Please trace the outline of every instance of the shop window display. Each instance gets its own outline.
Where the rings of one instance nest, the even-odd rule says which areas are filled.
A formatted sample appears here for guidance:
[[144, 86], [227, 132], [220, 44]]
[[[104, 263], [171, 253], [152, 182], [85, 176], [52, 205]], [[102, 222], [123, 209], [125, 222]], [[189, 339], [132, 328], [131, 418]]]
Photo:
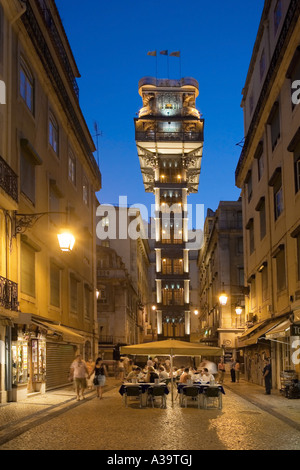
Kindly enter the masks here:
[[12, 349], [12, 361], [13, 383], [15, 385], [22, 384], [26, 384], [28, 380], [28, 346], [27, 342], [23, 341], [17, 341], [13, 342]]
[[33, 382], [44, 382], [46, 379], [46, 356], [45, 358], [46, 345], [45, 341], [36, 339], [32, 339], [32, 366]]

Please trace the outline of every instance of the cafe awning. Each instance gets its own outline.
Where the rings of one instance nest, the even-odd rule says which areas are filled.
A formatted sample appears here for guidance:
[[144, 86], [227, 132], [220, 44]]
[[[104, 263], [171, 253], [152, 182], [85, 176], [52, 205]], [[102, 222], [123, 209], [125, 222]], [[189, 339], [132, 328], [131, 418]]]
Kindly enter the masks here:
[[58, 333], [63, 336], [63, 341], [70, 343], [81, 344], [85, 343], [85, 338], [81, 335], [75, 332], [71, 329], [67, 327], [61, 325], [48, 323], [49, 322], [42, 322], [34, 320], [33, 323], [44, 328], [48, 330], [48, 333], [53, 334]]
[[[277, 319], [278, 320], [264, 322], [264, 327], [261, 323], [259, 329], [256, 329], [258, 328], [247, 330], [247, 334], [243, 334], [238, 340], [238, 346], [241, 347], [250, 346], [258, 343], [258, 340], [265, 337], [266, 333], [270, 332], [270, 331], [281, 323], [281, 321]], [[257, 331], [254, 334], [253, 331]]]
[[290, 327], [292, 323], [291, 323], [289, 319], [287, 319], [278, 324], [278, 325], [266, 334], [266, 339], [275, 339], [281, 337], [285, 337], [290, 331]]
[[176, 340], [172, 339], [167, 339], [169, 340], [165, 340], [147, 343], [143, 343], [134, 345], [120, 347], [121, 354], [142, 355], [161, 355], [184, 356], [223, 356], [223, 349], [218, 347], [212, 347], [208, 346], [198, 343], [193, 343]]

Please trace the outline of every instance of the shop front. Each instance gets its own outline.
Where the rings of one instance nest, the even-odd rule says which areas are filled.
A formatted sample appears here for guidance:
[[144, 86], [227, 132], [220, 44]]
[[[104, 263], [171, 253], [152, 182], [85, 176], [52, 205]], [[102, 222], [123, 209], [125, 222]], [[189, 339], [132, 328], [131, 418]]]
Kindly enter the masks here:
[[275, 366], [275, 370], [273, 374], [273, 384], [279, 389], [283, 390], [287, 382], [287, 379], [300, 379], [300, 324], [293, 324], [290, 319], [287, 318], [278, 324], [278, 326], [266, 334], [266, 338], [271, 342], [272, 348], [272, 355], [274, 358]]
[[44, 393], [49, 390], [65, 386], [71, 384], [68, 380], [69, 376], [70, 367], [77, 353], [83, 353], [85, 337], [64, 326], [43, 322], [33, 319], [31, 323], [26, 325], [16, 325], [12, 328], [11, 341], [11, 359], [6, 362], [11, 364], [11, 377], [12, 389], [9, 395], [8, 401], [19, 401], [25, 399], [30, 393]]
[[[271, 358], [272, 370], [276, 367], [275, 362], [275, 358], [273, 351], [272, 343], [269, 339], [268, 334], [270, 332], [281, 323], [282, 319], [271, 319], [258, 323], [244, 332], [238, 339], [237, 346], [244, 358], [245, 379], [251, 383], [263, 386], [264, 384], [263, 378], [264, 360]], [[273, 385], [276, 386], [276, 381], [273, 375]]]
[[11, 401], [18, 401], [24, 399], [30, 393], [41, 392], [45, 392], [46, 370], [46, 336], [39, 328], [34, 325], [27, 325], [25, 326], [16, 326], [12, 329], [11, 346], [11, 363], [12, 369], [11, 373], [12, 383], [12, 392]]

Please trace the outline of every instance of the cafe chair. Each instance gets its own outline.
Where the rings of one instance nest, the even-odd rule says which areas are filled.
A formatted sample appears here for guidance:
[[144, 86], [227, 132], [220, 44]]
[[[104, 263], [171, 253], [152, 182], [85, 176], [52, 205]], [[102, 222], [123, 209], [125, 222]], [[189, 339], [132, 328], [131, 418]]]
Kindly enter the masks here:
[[142, 389], [141, 387], [137, 385], [138, 386], [133, 386], [125, 387], [125, 391], [124, 395], [125, 399], [125, 404], [126, 408], [128, 406], [127, 401], [128, 397], [135, 397], [139, 398], [140, 406], [141, 409], [142, 407]]
[[214, 404], [217, 403], [217, 407], [222, 410], [222, 394], [218, 387], [207, 387], [207, 388], [204, 392], [203, 396], [204, 400], [204, 408], [207, 409], [208, 407], [208, 403], [211, 402]]
[[148, 388], [148, 396], [151, 401], [152, 405], [153, 409], [154, 407], [154, 403], [155, 397], [161, 397], [161, 408], [166, 408], [166, 400], [165, 387], [163, 386], [153, 386]]
[[185, 407], [187, 407], [187, 402], [188, 398], [196, 399], [198, 408], [200, 408], [200, 391], [198, 387], [192, 386], [187, 386], [182, 388], [182, 400], [181, 405], [183, 406], [185, 402]]

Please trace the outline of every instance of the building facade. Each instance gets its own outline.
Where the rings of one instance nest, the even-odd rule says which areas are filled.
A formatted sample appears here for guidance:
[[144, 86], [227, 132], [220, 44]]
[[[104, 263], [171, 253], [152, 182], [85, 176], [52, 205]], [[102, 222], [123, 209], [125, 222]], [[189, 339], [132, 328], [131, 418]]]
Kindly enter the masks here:
[[196, 99], [199, 93], [197, 81], [191, 78], [183, 78], [179, 80], [167, 80], [145, 77], [139, 81], [139, 93], [143, 101], [143, 105], [135, 122], [135, 135], [137, 148], [145, 190], [155, 194], [155, 203], [156, 301], [157, 339], [171, 338], [190, 339], [191, 325], [188, 226], [188, 207], [187, 200], [188, 194], [197, 192], [202, 158], [204, 122], [196, 108]]
[[99, 348], [107, 353], [112, 352], [112, 347], [118, 344], [134, 344], [146, 341], [155, 334], [154, 325], [152, 332], [151, 312], [152, 302], [150, 251], [148, 236], [148, 224], [142, 220], [139, 210], [125, 207], [117, 207], [101, 205], [98, 209], [98, 215], [101, 211], [102, 216], [97, 217], [97, 284], [99, 293], [97, 314], [99, 333]]
[[[209, 208], [204, 226], [204, 242], [198, 257], [199, 279], [199, 327], [198, 340], [211, 346], [223, 347], [227, 358], [236, 357], [236, 338], [245, 330], [245, 299], [243, 253], [242, 205], [240, 201], [221, 201], [215, 213]], [[228, 297], [226, 305], [221, 305], [219, 298], [224, 291]]]
[[245, 277], [250, 287], [250, 297], [246, 304], [246, 318], [252, 326], [241, 335], [239, 345], [245, 356], [247, 378], [251, 381], [262, 384], [263, 359], [271, 356], [273, 372], [273, 387], [281, 388], [281, 373], [285, 370], [292, 370], [299, 374], [299, 364], [293, 360], [293, 348], [296, 343], [294, 323], [300, 322], [300, 137], [300, 112], [295, 85], [300, 78], [300, 6], [298, 1], [290, 0], [272, 0], [265, 3], [243, 93], [242, 106], [244, 112], [245, 142], [236, 171], [236, 184], [242, 190], [243, 212], [243, 223], [245, 246]]
[[[1, 157], [0, 196], [1, 249], [0, 264], [1, 288], [0, 334], [1, 354], [1, 402], [17, 399], [31, 392], [54, 388], [67, 383], [70, 363], [78, 351], [88, 356], [94, 353], [98, 342], [96, 336], [96, 247], [95, 224], [96, 203], [95, 192], [101, 188], [101, 175], [93, 156], [95, 148], [80, 108], [78, 87], [76, 79], [80, 76], [54, 0], [22, 1], [0, 0], [0, 78], [6, 83], [6, 104], [0, 107], [0, 153]], [[76, 240], [72, 252], [62, 252], [59, 247], [57, 235], [63, 228], [71, 230]]]

